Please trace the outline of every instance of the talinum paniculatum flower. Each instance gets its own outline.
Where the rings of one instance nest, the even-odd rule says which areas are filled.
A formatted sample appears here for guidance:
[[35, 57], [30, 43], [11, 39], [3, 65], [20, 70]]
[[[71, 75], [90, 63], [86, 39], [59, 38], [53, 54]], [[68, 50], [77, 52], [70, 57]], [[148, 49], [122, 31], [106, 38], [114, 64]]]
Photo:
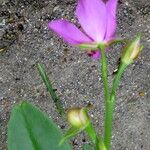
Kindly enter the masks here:
[[[68, 43], [72, 45], [89, 44], [93, 44], [97, 45], [100, 43], [106, 43], [111, 40], [115, 38], [116, 24], [116, 14], [117, 0], [110, 0], [103, 2], [105, 1], [99, 0], [78, 0], [78, 3], [76, 9], [76, 13], [75, 13], [81, 26], [83, 30], [82, 31], [73, 24], [64, 19], [60, 19], [52, 21], [48, 23], [48, 27], [59, 35]], [[94, 58], [96, 58], [96, 59], [100, 57], [100, 52], [95, 48], [89, 53], [88, 54]]]

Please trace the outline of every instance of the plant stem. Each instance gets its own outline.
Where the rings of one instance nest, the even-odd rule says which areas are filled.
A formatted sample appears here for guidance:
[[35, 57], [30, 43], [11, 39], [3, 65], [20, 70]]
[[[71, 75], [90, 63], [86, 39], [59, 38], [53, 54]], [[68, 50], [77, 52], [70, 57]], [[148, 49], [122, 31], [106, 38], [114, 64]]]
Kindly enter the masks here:
[[117, 90], [122, 74], [123, 74], [125, 69], [126, 69], [127, 65], [126, 65], [122, 63], [120, 64], [118, 72], [114, 79], [112, 88], [111, 93], [111, 94], [109, 93], [108, 78], [108, 74], [107, 59], [105, 53], [105, 45], [100, 44], [99, 47], [101, 54], [101, 67], [102, 77], [104, 88], [105, 104], [105, 112], [104, 129], [104, 143], [105, 145], [107, 150], [110, 150], [111, 140], [112, 132], [113, 118], [114, 106], [115, 108], [116, 91]]
[[98, 136], [91, 122], [90, 122], [88, 126], [85, 128], [87, 129], [85, 129], [89, 137], [94, 144], [95, 146], [95, 150], [106, 150], [103, 140], [100, 136]]
[[95, 129], [94, 129], [92, 124], [91, 121], [87, 127], [86, 126], [86, 131], [89, 137], [94, 144], [96, 144], [96, 135], [97, 137]]
[[105, 52], [105, 46], [103, 45], [99, 45], [99, 48], [101, 53], [101, 57], [100, 61], [101, 65], [102, 78], [104, 87], [104, 91], [105, 101], [106, 103], [109, 99], [109, 95], [110, 95], [109, 91], [108, 80], [108, 73], [107, 60]]
[[105, 109], [105, 115], [104, 130], [104, 142], [107, 149], [108, 150], [110, 150], [110, 146], [111, 142], [112, 131], [113, 117], [114, 104], [113, 101], [108, 101], [110, 102], [107, 102]]
[[115, 79], [114, 79], [112, 88], [111, 93], [111, 98], [114, 94], [115, 95], [117, 89], [119, 85], [120, 80], [124, 72], [127, 67], [127, 65], [123, 63], [121, 63], [118, 70], [117, 75], [115, 77]]
[[[114, 109], [110, 108], [114, 106], [110, 104], [109, 103], [110, 95], [109, 91], [108, 78], [108, 71], [107, 60], [105, 52], [105, 46], [103, 45], [99, 45], [99, 47], [101, 54], [101, 60], [100, 58], [101, 68], [102, 77], [104, 88], [105, 104], [105, 123], [104, 128], [105, 126], [104, 132], [105, 134], [104, 143], [107, 149], [108, 145], [109, 144], [105, 141], [107, 140], [108, 140], [108, 134], [107, 129], [111, 129], [111, 124], [109, 124], [110, 120], [113, 120], [110, 118], [111, 116], [110, 114], [114, 113], [111, 111]], [[106, 137], [106, 140], [105, 139]]]
[[107, 150], [110, 150], [111, 140], [112, 132], [113, 118], [113, 114], [115, 105], [116, 97], [116, 91], [119, 85], [119, 84], [121, 77], [125, 70], [127, 66], [126, 64], [122, 64], [121, 62], [121, 65], [119, 67], [117, 75], [116, 75], [114, 80], [113, 83], [112, 89], [111, 92], [110, 99], [111, 100], [107, 101], [105, 113], [105, 123], [104, 138], [104, 142], [106, 146]]

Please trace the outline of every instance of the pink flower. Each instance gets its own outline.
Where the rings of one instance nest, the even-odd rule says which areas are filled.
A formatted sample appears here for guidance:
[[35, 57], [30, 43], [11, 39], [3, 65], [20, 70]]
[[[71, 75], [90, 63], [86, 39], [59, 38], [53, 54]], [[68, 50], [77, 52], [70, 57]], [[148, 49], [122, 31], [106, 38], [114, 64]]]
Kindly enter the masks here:
[[[117, 0], [109, 0], [105, 3], [101, 0], [78, 0], [78, 4], [76, 8], [76, 15], [83, 30], [83, 32], [78, 29], [75, 25], [63, 19], [56, 20], [49, 22], [48, 27], [58, 34], [59, 35], [67, 42], [72, 45], [86, 44], [101, 43], [105, 43], [114, 38], [115, 37], [116, 23], [116, 14]], [[90, 52], [89, 55], [96, 59], [99, 58], [100, 54], [99, 50], [95, 50]]]

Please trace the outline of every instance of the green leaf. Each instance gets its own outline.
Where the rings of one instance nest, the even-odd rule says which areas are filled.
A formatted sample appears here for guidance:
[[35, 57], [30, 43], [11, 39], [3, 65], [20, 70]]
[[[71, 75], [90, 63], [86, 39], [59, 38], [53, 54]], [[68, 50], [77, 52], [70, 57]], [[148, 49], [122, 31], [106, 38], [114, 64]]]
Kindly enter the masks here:
[[94, 149], [91, 145], [87, 144], [84, 144], [83, 146], [83, 150], [94, 150]]
[[13, 108], [8, 126], [8, 150], [72, 150], [70, 145], [67, 142], [63, 143], [60, 147], [59, 143], [63, 136], [61, 132], [57, 126], [52, 120], [53, 119], [49, 119], [47, 115], [43, 113], [37, 108], [26, 102], [22, 102], [22, 103], [18, 105]]
[[48, 77], [46, 72], [42, 64], [38, 63], [37, 66], [39, 73], [43, 81], [47, 88], [47, 89], [51, 96], [53, 100], [60, 115], [64, 115], [64, 110], [61, 104], [60, 99], [56, 94], [54, 90], [51, 82]]

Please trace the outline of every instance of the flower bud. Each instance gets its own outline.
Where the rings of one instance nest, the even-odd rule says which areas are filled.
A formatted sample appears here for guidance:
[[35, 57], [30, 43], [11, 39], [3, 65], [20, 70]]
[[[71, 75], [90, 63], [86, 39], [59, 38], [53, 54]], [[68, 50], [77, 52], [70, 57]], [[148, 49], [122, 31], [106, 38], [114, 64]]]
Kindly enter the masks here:
[[144, 47], [140, 45], [140, 35], [136, 37], [135, 40], [133, 40], [130, 44], [125, 47], [123, 53], [121, 57], [121, 62], [128, 65], [132, 63], [139, 55], [141, 51], [143, 48]]
[[83, 128], [87, 126], [89, 124], [90, 120], [85, 109], [86, 108], [74, 108], [70, 109], [67, 113], [67, 118], [69, 123], [74, 127], [79, 128]]

